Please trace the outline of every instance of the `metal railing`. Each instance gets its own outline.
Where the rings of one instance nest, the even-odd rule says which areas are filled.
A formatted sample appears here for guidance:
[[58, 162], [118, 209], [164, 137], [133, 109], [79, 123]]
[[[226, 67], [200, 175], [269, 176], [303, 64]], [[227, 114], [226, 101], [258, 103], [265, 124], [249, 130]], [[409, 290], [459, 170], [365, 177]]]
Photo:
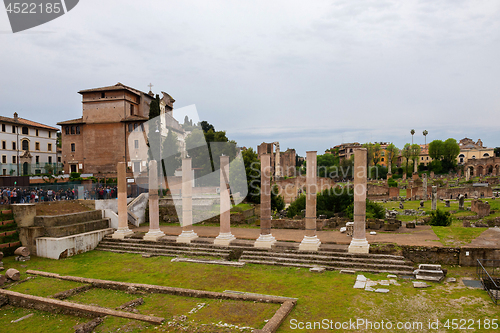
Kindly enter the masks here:
[[[488, 259], [477, 259], [476, 273], [483, 286], [484, 290], [486, 290], [493, 301], [497, 306], [500, 295], [500, 260]], [[489, 272], [486, 267], [487, 267], [491, 270]]]

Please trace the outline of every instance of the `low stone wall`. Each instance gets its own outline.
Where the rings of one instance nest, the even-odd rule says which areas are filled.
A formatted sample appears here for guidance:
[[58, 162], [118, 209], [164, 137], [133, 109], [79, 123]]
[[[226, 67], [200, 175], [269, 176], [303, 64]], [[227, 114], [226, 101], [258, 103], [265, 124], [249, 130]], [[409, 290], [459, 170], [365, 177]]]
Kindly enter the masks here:
[[[271, 227], [274, 229], [294, 229], [305, 230], [305, 219], [276, 219], [271, 221]], [[351, 220], [347, 218], [337, 217], [327, 219], [316, 219], [316, 229], [319, 231], [325, 229], [331, 229], [344, 226]]]
[[42, 226], [49, 227], [69, 225], [82, 222], [93, 221], [102, 219], [102, 212], [99, 210], [95, 210], [93, 211], [83, 212], [68, 214], [53, 216], [35, 216], [34, 220], [35, 226]]
[[48, 237], [42, 237], [36, 238], [36, 256], [54, 259], [60, 259], [93, 250], [99, 243], [103, 239], [105, 235], [113, 233], [113, 228], [109, 228], [63, 237], [58, 238]]
[[[407, 259], [415, 263], [439, 264], [444, 265], [458, 265], [472, 267], [476, 266], [477, 262], [477, 259], [485, 259], [500, 260], [500, 249], [490, 248], [482, 248], [470, 247], [466, 245], [460, 248], [446, 247], [407, 246], [403, 246], [394, 244], [384, 244], [374, 243], [370, 248], [370, 253], [379, 254], [403, 255]], [[491, 265], [494, 263], [488, 263], [486, 260], [485, 265]]]

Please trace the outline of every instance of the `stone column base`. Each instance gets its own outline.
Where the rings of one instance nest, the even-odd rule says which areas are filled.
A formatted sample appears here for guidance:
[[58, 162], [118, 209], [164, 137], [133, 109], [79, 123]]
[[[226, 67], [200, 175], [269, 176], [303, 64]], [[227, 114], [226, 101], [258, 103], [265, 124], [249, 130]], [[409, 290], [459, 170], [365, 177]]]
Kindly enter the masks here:
[[369, 246], [370, 246], [367, 240], [365, 239], [352, 239], [348, 249], [348, 253], [361, 253], [365, 254], [369, 253]]
[[191, 243], [191, 241], [197, 238], [198, 238], [198, 236], [193, 230], [185, 231], [183, 230], [181, 234], [177, 237], [176, 242], [179, 243]]
[[119, 229], [114, 232], [112, 236], [113, 239], [123, 239], [134, 234], [134, 232], [127, 228], [123, 228], [125, 229]]
[[214, 245], [227, 246], [229, 246], [231, 241], [235, 240], [237, 238], [230, 232], [228, 233], [221, 233], [216, 237], [214, 241]]
[[276, 240], [272, 235], [272, 234], [263, 235], [261, 234], [254, 244], [254, 247], [259, 248], [267, 248], [271, 249], [273, 244], [277, 241]]
[[158, 239], [166, 235], [159, 229], [150, 229], [149, 232], [144, 235], [143, 240], [150, 241], [158, 241]]
[[321, 244], [320, 240], [315, 236], [304, 236], [304, 238], [300, 244], [299, 247], [299, 251], [318, 251], [319, 247]]

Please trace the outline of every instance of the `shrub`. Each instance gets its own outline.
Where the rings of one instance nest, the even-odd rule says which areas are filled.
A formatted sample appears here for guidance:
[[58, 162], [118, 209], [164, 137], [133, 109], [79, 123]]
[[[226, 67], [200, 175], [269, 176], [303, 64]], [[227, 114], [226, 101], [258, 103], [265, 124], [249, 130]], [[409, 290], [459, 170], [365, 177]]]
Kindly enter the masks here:
[[[385, 210], [383, 206], [374, 202], [370, 201], [367, 198], [366, 203], [366, 218], [372, 218], [383, 219], [385, 216]], [[345, 213], [348, 218], [353, 219], [354, 205], [354, 202], [345, 209]]]
[[429, 221], [429, 225], [436, 226], [450, 226], [452, 222], [452, 218], [450, 213], [448, 212], [437, 209], [436, 211], [431, 211], [431, 216]]
[[397, 187], [398, 185], [398, 184], [391, 176], [389, 179], [388, 177], [387, 183], [389, 187]]

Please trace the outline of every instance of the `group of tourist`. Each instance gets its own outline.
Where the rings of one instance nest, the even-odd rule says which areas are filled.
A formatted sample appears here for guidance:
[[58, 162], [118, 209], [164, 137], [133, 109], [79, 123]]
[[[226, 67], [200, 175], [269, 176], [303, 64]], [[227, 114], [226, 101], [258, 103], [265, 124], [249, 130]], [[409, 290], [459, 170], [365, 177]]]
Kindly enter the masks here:
[[[32, 203], [66, 200], [73, 200], [79, 198], [78, 188], [70, 188], [57, 190], [36, 188], [2, 188], [0, 191], [1, 195], [0, 200], [0, 204]], [[117, 197], [117, 186], [100, 186], [98, 187], [93, 187], [89, 190], [84, 188], [83, 199], [90, 199], [94, 200], [105, 199], [112, 199]]]

